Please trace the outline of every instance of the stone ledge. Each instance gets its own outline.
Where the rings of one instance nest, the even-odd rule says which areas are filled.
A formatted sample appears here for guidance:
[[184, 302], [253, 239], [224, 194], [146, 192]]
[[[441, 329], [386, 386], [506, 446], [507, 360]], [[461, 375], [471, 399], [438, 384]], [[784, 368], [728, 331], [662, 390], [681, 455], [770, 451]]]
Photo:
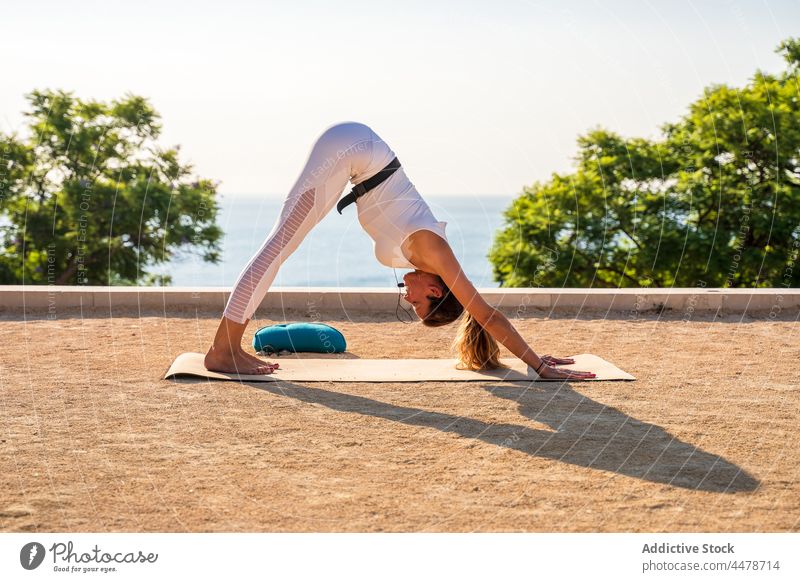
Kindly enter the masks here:
[[[603, 309], [611, 311], [649, 311], [667, 309], [695, 312], [715, 312], [736, 313], [791, 310], [800, 308], [800, 289], [774, 288], [739, 289], [717, 288], [628, 288], [606, 289], [554, 288], [483, 288], [478, 290], [490, 305], [509, 310], [524, 311], [528, 308], [560, 312], [574, 312], [583, 309]], [[231, 289], [222, 287], [182, 287], [66, 286], [44, 285], [38, 286], [0, 285], [0, 309], [19, 311], [33, 309], [138, 307], [145, 309], [201, 308], [223, 311]], [[395, 312], [399, 294], [393, 289], [360, 287], [272, 287], [259, 308], [316, 311]]]

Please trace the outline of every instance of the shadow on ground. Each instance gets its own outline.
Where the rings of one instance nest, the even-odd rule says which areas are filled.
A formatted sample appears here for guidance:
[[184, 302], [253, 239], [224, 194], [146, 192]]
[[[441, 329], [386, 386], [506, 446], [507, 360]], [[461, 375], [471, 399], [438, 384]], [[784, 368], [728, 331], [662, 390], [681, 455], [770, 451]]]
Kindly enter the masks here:
[[553, 430], [541, 430], [514, 424], [493, 424], [471, 418], [394, 405], [372, 399], [282, 381], [267, 383], [243, 383], [254, 388], [303, 402], [319, 404], [338, 411], [361, 414], [414, 426], [430, 428], [522, 452], [535, 457], [547, 458], [579, 466], [613, 472], [642, 480], [695, 490], [721, 493], [752, 492], [760, 485], [758, 480], [724, 458], [681, 441], [657, 425], [642, 422], [618, 410], [595, 401], [576, 392], [566, 383], [509, 383], [482, 386], [495, 396], [516, 402], [524, 418], [550, 426]]

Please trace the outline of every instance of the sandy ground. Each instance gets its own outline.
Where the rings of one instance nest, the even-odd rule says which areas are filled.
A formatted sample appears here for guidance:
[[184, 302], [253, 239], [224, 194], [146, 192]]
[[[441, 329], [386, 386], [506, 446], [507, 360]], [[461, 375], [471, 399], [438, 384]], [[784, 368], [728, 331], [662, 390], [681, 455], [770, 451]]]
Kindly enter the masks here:
[[[624, 313], [583, 313], [579, 316], [551, 316], [529, 310], [514, 323], [539, 354], [597, 353], [638, 377], [637, 382], [545, 383], [305, 384], [165, 381], [160, 378], [178, 352], [206, 350], [216, 327], [219, 313], [98, 312], [60, 311], [54, 321], [42, 313], [0, 313], [0, 429], [0, 531], [698, 531], [798, 531], [800, 527], [800, 483], [798, 423], [800, 416], [800, 329], [795, 312], [771, 321], [765, 316], [692, 316], [674, 313], [633, 317]], [[337, 318], [316, 315], [344, 332], [350, 356], [375, 358], [448, 357], [454, 327], [432, 329], [398, 323], [394, 316]], [[275, 322], [261, 319], [251, 322], [246, 341], [258, 327]], [[302, 314], [286, 313], [276, 321], [309, 320]]]

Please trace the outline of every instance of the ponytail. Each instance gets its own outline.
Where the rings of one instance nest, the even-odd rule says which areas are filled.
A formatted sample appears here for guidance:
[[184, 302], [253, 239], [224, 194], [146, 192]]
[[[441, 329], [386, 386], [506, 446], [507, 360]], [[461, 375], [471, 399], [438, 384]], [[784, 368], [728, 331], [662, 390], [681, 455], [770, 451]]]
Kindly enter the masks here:
[[458, 368], [472, 370], [488, 370], [507, 367], [499, 361], [499, 348], [496, 341], [478, 322], [469, 312], [465, 311], [458, 328], [452, 347], [456, 352], [459, 362]]
[[430, 305], [429, 312], [422, 322], [425, 326], [436, 327], [452, 323], [461, 316], [461, 320], [455, 337], [451, 347], [456, 352], [459, 362], [457, 369], [480, 370], [488, 370], [507, 367], [499, 361], [499, 348], [496, 341], [460, 303], [439, 276], [439, 282], [444, 290], [441, 298], [429, 297]]

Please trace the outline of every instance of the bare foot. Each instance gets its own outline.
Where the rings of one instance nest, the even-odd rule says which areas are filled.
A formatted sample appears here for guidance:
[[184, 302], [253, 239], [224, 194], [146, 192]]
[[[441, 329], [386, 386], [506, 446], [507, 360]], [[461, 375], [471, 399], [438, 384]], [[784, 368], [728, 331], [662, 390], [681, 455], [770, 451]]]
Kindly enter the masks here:
[[205, 356], [204, 363], [207, 370], [214, 371], [239, 374], [254, 374], [258, 375], [267, 374], [271, 374], [279, 365], [265, 362], [254, 356], [248, 354], [240, 348], [232, 353], [230, 349], [219, 349], [212, 346]]
[[270, 366], [274, 369], [279, 368], [280, 364], [277, 362], [274, 363], [266, 362], [258, 356], [254, 355], [242, 350], [241, 354], [248, 359], [255, 365], [266, 365]]

